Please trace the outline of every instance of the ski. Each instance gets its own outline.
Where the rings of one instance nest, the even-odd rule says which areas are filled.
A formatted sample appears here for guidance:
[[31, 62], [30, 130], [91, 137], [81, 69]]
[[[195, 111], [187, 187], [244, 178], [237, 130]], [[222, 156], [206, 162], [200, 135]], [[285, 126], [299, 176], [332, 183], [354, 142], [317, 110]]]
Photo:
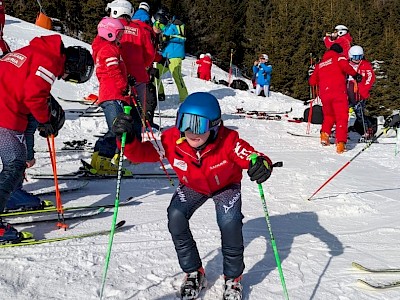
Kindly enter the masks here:
[[94, 102], [89, 100], [81, 99], [68, 99], [60, 97], [57, 97], [57, 99], [58, 99], [65, 102], [72, 102], [81, 104], [86, 105], [93, 105]]
[[366, 267], [356, 262], [352, 262], [352, 267], [356, 268], [356, 269], [372, 273], [400, 273], [400, 268], [374, 268], [376, 269]]
[[[95, 231], [87, 233], [61, 237], [55, 238], [45, 238], [37, 240], [33, 238], [32, 234], [28, 232], [22, 232], [22, 237], [20, 241], [14, 243], [10, 243], [0, 244], [0, 248], [4, 248], [15, 247], [35, 245], [49, 243], [57, 242], [75, 239], [81, 239], [83, 238], [109, 234], [112, 230], [98, 230], [100, 231]], [[119, 222], [115, 226], [115, 230], [119, 229], [126, 223], [124, 220]]]
[[360, 279], [358, 279], [357, 282], [368, 287], [376, 290], [380, 290], [392, 288], [400, 287], [400, 280], [391, 281], [383, 282], [372, 283], [372, 282]]
[[[36, 210], [32, 210], [18, 211], [2, 213], [0, 214], [0, 218], [7, 217], [18, 217], [29, 216], [39, 214], [44, 214], [57, 212], [57, 208], [56, 207], [53, 207], [49, 208]], [[63, 207], [63, 211], [65, 212], [69, 211], [82, 210], [96, 210], [102, 208], [112, 208], [116, 204], [112, 203], [114, 204], [96, 205], [87, 205], [77, 206]], [[122, 206], [128, 205], [135, 201], [134, 197], [129, 197], [125, 200], [120, 202], [119, 205]]]
[[261, 116], [266, 115], [271, 115], [278, 114], [276, 115], [284, 114], [282, 115], [290, 113], [293, 111], [293, 108], [289, 109], [291, 110], [283, 111], [267, 111], [259, 110], [249, 111], [245, 110], [242, 108], [237, 108], [237, 112], [232, 113], [234, 114], [238, 114], [255, 115]]
[[[59, 183], [59, 189], [60, 193], [65, 193], [75, 191], [81, 189], [85, 187], [89, 184], [89, 181], [87, 181], [81, 180], [83, 181], [79, 181], [63, 182]], [[56, 187], [52, 186], [48, 188], [41, 188], [37, 190], [31, 191], [27, 191], [34, 195], [37, 196], [51, 195], [56, 193], [55, 188]]]
[[[101, 207], [96, 210], [91, 211], [83, 213], [76, 214], [68, 216], [64, 216], [63, 221], [71, 221], [79, 219], [80, 220], [92, 218], [99, 215], [107, 210], [106, 209], [105, 207]], [[57, 217], [47, 218], [43, 218], [32, 220], [28, 220], [16, 222], [11, 221], [12, 226], [25, 225], [50, 222], [56, 222], [60, 220], [57, 215]], [[5, 221], [9, 223], [10, 223], [10, 221], [6, 219]]]
[[282, 117], [279, 115], [245, 115], [238, 114], [236, 115], [242, 118], [247, 118], [261, 120], [273, 120], [278, 121], [282, 120]]
[[319, 135], [309, 134], [305, 134], [295, 133], [287, 131], [287, 133], [294, 136], [303, 137], [317, 138], [321, 138], [320, 137]]

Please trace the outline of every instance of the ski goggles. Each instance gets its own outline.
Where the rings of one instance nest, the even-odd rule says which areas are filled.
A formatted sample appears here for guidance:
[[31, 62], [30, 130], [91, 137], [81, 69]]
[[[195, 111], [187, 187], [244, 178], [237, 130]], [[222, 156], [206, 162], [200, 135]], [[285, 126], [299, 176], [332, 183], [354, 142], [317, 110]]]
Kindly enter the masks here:
[[154, 22], [153, 26], [158, 29], [162, 31], [164, 30], [166, 26], [160, 22], [159, 21], [155, 21], [157, 22]]
[[362, 60], [363, 59], [363, 55], [352, 55], [351, 59], [354, 60]]
[[220, 119], [213, 121], [211, 121], [204, 117], [196, 115], [188, 114], [182, 113], [184, 114], [178, 114], [176, 124], [176, 126], [180, 132], [190, 131], [191, 132], [195, 134], [203, 134], [209, 131], [219, 124], [220, 123]]

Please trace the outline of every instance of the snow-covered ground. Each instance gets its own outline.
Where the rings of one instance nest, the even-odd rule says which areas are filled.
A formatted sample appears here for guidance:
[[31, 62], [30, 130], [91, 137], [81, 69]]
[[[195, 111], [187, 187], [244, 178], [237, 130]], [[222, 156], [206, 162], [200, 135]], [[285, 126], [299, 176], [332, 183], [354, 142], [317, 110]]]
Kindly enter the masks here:
[[[287, 131], [305, 133], [307, 125], [287, 122], [287, 118], [302, 117], [304, 108], [301, 101], [273, 92], [270, 98], [255, 97], [252, 93], [233, 89], [194, 78], [193, 59], [189, 57], [183, 61], [184, 79], [190, 93], [198, 91], [212, 92], [220, 101], [225, 125], [238, 131], [243, 138], [276, 161], [283, 161], [284, 167], [275, 169], [270, 179], [263, 185], [273, 232], [275, 236], [290, 299], [400, 299], [400, 288], [377, 292], [363, 287], [355, 282], [359, 278], [375, 281], [400, 280], [399, 275], [369, 274], [351, 268], [351, 261], [357, 261], [372, 267], [400, 267], [399, 172], [400, 160], [394, 155], [395, 145], [374, 144], [354, 160], [310, 201], [306, 199], [333, 174], [366, 146], [349, 141], [349, 151], [341, 155], [336, 154], [334, 146], [321, 148], [318, 139], [290, 136]], [[175, 188], [166, 179], [122, 180], [121, 200], [133, 195], [136, 200], [132, 205], [120, 207], [118, 219], [127, 221], [125, 229], [115, 234], [104, 299], [131, 299], [162, 300], [173, 299], [184, 275], [180, 269], [167, 227], [166, 210]], [[5, 249], [0, 249], [0, 299], [98, 299], [109, 236], [98, 236], [92, 238], [42, 245]], [[242, 184], [245, 248], [244, 299], [283, 299], [283, 293], [269, 237], [268, 229], [257, 185], [249, 180], [245, 171]], [[222, 255], [220, 249], [220, 234], [216, 223], [213, 203], [209, 200], [192, 218], [191, 227], [199, 248], [209, 285], [201, 294], [201, 299], [222, 299]], [[63, 203], [67, 206], [86, 204], [113, 204], [115, 199], [116, 180], [91, 180], [87, 186], [77, 191], [62, 194]], [[84, 118], [67, 113], [67, 120], [56, 141], [58, 148], [65, 142], [84, 138], [93, 143], [97, 140], [93, 135], [105, 130], [104, 117]], [[112, 210], [93, 219], [71, 223], [67, 231], [57, 230], [54, 224], [18, 227], [34, 233], [37, 238], [72, 235], [111, 227]], [[8, 15], [4, 34], [12, 49], [25, 46], [33, 37], [52, 33]], [[87, 84], [76, 85], [58, 81], [51, 92], [55, 95], [73, 100], [97, 91], [98, 84], [95, 75]], [[243, 118], [230, 114], [240, 107], [250, 110], [260, 109], [276, 111], [294, 109], [283, 121], [271, 121]], [[90, 153], [69, 153], [57, 155], [58, 173], [64, 173], [76, 170], [80, 165], [80, 158], [90, 160]], [[175, 114], [178, 106], [177, 89], [168, 75], [164, 80], [167, 101], [159, 103], [163, 114]], [[28, 174], [52, 172], [48, 153], [37, 152], [37, 166], [27, 171]], [[52, 186], [52, 180], [34, 181], [28, 177], [25, 188], [34, 192], [39, 186]], [[88, 108], [81, 104], [59, 101], [65, 110]], [[131, 169], [160, 169], [157, 164], [142, 164], [137, 166], [127, 165]], [[218, 79], [227, 80], [227, 74], [215, 66], [212, 74]], [[65, 45], [87, 45], [64, 35]], [[48, 144], [38, 135], [36, 149], [45, 150]], [[162, 127], [174, 125], [174, 119], [161, 119]], [[318, 134], [319, 126], [312, 124], [311, 133]], [[386, 138], [382, 141], [394, 142], [395, 138]]]

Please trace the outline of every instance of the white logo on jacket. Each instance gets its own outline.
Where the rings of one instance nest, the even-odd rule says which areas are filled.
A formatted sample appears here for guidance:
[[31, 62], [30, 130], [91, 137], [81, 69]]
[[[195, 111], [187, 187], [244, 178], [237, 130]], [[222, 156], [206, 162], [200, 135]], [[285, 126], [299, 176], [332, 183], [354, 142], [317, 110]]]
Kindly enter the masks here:
[[179, 160], [175, 158], [173, 164], [173, 166], [178, 168], [179, 169], [183, 171], [187, 171], [187, 163], [181, 160]]
[[248, 159], [248, 157], [253, 151], [248, 150], [243, 147], [240, 143], [241, 142], [237, 142], [236, 146], [234, 150], [234, 151], [237, 155], [239, 157], [242, 159]]

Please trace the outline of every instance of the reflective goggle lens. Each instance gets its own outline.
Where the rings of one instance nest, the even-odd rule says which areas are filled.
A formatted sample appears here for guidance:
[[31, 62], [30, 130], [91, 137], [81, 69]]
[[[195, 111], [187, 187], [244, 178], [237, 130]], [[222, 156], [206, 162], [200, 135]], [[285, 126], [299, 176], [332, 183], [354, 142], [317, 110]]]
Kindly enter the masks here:
[[210, 121], [204, 117], [188, 114], [179, 114], [177, 120], [177, 127], [181, 133], [182, 132], [189, 131], [195, 134], [203, 134], [209, 131], [210, 127], [209, 128]]

